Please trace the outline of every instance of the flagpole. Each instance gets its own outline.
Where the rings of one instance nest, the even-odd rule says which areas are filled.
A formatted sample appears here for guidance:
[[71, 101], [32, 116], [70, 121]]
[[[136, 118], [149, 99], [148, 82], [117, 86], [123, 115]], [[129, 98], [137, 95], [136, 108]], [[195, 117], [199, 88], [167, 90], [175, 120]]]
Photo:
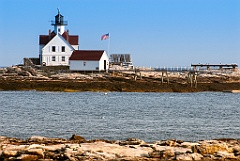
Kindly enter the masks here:
[[109, 33], [108, 46], [108, 54], [106, 55], [110, 56], [110, 52], [109, 54], [110, 50], [110, 33]]

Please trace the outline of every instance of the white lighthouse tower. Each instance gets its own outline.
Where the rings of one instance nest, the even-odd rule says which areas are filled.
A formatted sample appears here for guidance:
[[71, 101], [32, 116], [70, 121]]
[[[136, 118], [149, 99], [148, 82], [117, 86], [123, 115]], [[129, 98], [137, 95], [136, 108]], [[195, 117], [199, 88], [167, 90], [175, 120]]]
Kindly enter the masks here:
[[78, 50], [79, 48], [78, 39], [78, 35], [71, 35], [69, 34], [69, 30], [65, 31], [65, 27], [67, 23], [68, 22], [64, 21], [64, 17], [61, 15], [59, 10], [58, 9], [58, 13], [55, 17], [55, 21], [52, 21], [51, 24], [54, 28], [52, 32], [50, 29], [48, 35], [40, 35], [39, 38], [39, 52], [40, 62], [42, 65], [49, 66], [69, 66], [69, 58], [74, 50]]
[[67, 21], [64, 21], [64, 16], [61, 15], [59, 10], [58, 8], [58, 13], [55, 17], [55, 21], [52, 21], [52, 25], [54, 26], [54, 30], [55, 34], [58, 34], [58, 32], [61, 36], [65, 31], [65, 26], [67, 26]]

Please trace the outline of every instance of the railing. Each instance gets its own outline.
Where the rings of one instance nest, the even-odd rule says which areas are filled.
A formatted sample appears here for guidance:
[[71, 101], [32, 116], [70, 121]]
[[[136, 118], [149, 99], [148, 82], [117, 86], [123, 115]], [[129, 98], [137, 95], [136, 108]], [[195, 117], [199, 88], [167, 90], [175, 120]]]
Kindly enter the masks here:
[[174, 72], [178, 72], [191, 71], [195, 71], [193, 67], [158, 67], [153, 69], [156, 71], [163, 71]]
[[68, 25], [67, 21], [61, 21], [59, 22], [51, 21], [51, 25], [55, 26], [56, 25], [62, 25], [67, 26]]

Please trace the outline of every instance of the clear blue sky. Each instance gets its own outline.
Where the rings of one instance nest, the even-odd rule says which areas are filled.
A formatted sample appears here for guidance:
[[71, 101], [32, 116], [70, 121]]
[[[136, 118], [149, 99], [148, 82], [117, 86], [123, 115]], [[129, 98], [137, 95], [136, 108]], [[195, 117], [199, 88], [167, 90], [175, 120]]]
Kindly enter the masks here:
[[108, 40], [100, 41], [101, 34], [110, 33], [110, 54], [115, 53], [130, 53], [135, 66], [190, 66], [191, 63], [236, 63], [240, 66], [240, 0], [0, 0], [0, 66], [10, 66], [16, 64], [23, 63], [23, 57], [38, 57], [39, 51], [39, 35], [43, 35], [48, 34], [48, 30], [53, 28], [50, 22], [57, 13], [57, 8], [60, 8], [60, 12], [68, 23], [66, 28], [70, 30], [70, 34], [79, 35], [80, 49], [103, 49], [107, 50]]

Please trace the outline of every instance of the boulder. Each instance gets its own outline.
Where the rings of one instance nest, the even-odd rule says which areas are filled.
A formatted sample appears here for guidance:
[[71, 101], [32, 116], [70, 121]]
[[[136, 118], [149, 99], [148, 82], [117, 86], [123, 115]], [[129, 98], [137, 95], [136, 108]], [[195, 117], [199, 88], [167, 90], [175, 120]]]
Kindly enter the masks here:
[[171, 158], [175, 156], [175, 153], [173, 149], [167, 149], [164, 151], [162, 151], [162, 157], [163, 159], [167, 159]]
[[142, 140], [135, 138], [130, 138], [125, 141], [118, 141], [118, 144], [122, 146], [125, 145], [137, 145], [144, 144], [146, 143]]
[[44, 158], [44, 154], [43, 149], [30, 149], [25, 152], [28, 154], [30, 154], [39, 156], [39, 158]]
[[7, 69], [5, 68], [0, 68], [0, 74], [6, 73], [7, 71]]
[[227, 143], [219, 141], [206, 141], [200, 144], [201, 145], [196, 145], [193, 147], [193, 151], [196, 152], [197, 152], [203, 155], [206, 154], [213, 154], [219, 151], [224, 151], [229, 153], [233, 153], [233, 148], [229, 148], [227, 144]]
[[173, 159], [174, 159], [175, 155], [175, 153], [173, 149], [165, 149], [167, 150], [158, 151], [154, 151], [150, 153], [149, 154], [150, 157], [153, 158], [158, 158], [166, 160]]
[[7, 73], [18, 73], [22, 71], [21, 68], [17, 67], [18, 66], [15, 66], [11, 67], [7, 67], [6, 70], [7, 68]]
[[161, 151], [156, 151], [158, 150], [154, 151], [150, 153], [149, 154], [150, 158], [161, 158], [162, 156], [162, 155]]
[[181, 154], [176, 156], [176, 160], [185, 161], [189, 161], [193, 160], [192, 155], [193, 154], [188, 154], [190, 153], [186, 154]]
[[202, 155], [198, 153], [192, 153], [192, 156], [193, 160], [197, 161], [198, 160], [202, 160], [203, 159], [203, 155]]
[[14, 157], [18, 155], [18, 151], [16, 150], [11, 150], [5, 149], [7, 150], [3, 150], [2, 155], [2, 156], [7, 158], [12, 157]]
[[29, 72], [32, 76], [37, 76], [37, 73], [35, 69], [31, 67], [26, 67], [22, 69], [24, 69], [24, 70]]
[[82, 142], [86, 142], [86, 139], [84, 137], [76, 135], [77, 134], [73, 134], [71, 138], [69, 139], [72, 140], [76, 140]]
[[183, 154], [177, 155], [175, 159], [178, 160], [186, 161], [189, 160], [199, 161], [203, 159], [203, 156], [201, 154], [197, 153], [185, 153], [187, 154]]
[[20, 71], [22, 72], [18, 72], [18, 76], [28, 76], [28, 77], [33, 75], [29, 72], [27, 71]]
[[186, 148], [190, 148], [190, 149], [195, 146], [200, 145], [199, 143], [188, 142], [184, 142], [180, 144], [180, 147]]
[[235, 156], [240, 156], [240, 145], [233, 147], [233, 151]]
[[48, 139], [48, 138], [40, 136], [33, 136], [29, 138], [28, 141], [33, 142], [43, 141]]
[[230, 153], [221, 151], [217, 151], [219, 152], [216, 152], [215, 157], [220, 157], [222, 159], [236, 159], [236, 156], [235, 158], [234, 153]]
[[26, 161], [32, 161], [40, 159], [39, 158], [39, 156], [35, 155], [27, 154], [23, 154], [19, 156], [15, 159], [17, 160]]
[[178, 142], [177, 144], [177, 141], [174, 139], [170, 140], [166, 140], [154, 142], [157, 144], [161, 146], [168, 146], [173, 147], [177, 146]]

